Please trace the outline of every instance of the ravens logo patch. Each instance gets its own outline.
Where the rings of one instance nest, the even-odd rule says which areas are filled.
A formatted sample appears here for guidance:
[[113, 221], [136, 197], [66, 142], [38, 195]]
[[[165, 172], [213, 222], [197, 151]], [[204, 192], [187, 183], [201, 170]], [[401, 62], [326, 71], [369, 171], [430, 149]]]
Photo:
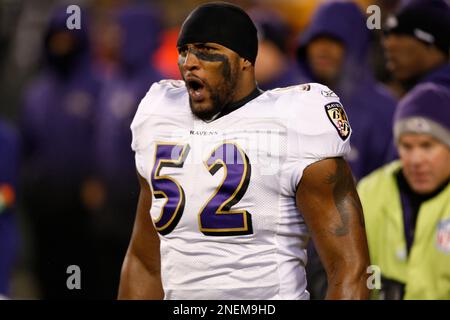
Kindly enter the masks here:
[[351, 132], [351, 128], [346, 114], [342, 105], [337, 102], [333, 102], [325, 105], [325, 110], [328, 117], [331, 122], [336, 129], [341, 139], [345, 141], [349, 137]]

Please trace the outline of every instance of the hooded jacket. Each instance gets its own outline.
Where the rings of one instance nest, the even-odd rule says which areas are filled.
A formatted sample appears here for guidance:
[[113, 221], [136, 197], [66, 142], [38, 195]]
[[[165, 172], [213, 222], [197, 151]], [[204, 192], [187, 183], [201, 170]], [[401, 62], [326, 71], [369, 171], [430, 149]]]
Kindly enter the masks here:
[[318, 82], [308, 64], [306, 52], [307, 45], [319, 36], [329, 36], [341, 41], [345, 48], [345, 56], [340, 77], [336, 86], [332, 88], [340, 98], [348, 116], [353, 132], [351, 140], [352, 151], [347, 159], [352, 169], [354, 176], [359, 179], [386, 163], [392, 141], [392, 120], [396, 102], [391, 94], [382, 86], [376, 82], [368, 63], [368, 53], [370, 37], [369, 31], [366, 27], [365, 18], [356, 4], [349, 2], [332, 2], [321, 5], [312, 20], [310, 25], [301, 36], [297, 53], [298, 63], [303, 74], [312, 82]]
[[[118, 54], [119, 58], [117, 67], [114, 73], [106, 80], [100, 94], [98, 108], [96, 116], [95, 147], [95, 174], [105, 184], [107, 191], [107, 198], [108, 214], [102, 215], [106, 220], [97, 222], [103, 232], [123, 232], [123, 238], [128, 237], [129, 230], [123, 226], [132, 222], [126, 213], [132, 211], [137, 200], [138, 188], [136, 178], [134, 155], [131, 149], [131, 136], [130, 125], [139, 103], [154, 82], [161, 80], [162, 76], [152, 65], [152, 55], [157, 49], [162, 28], [158, 15], [158, 11], [152, 7], [141, 5], [133, 5], [121, 9], [113, 16], [121, 31], [121, 44]], [[127, 218], [126, 224], [119, 216]]]
[[24, 95], [24, 105], [22, 111], [21, 124], [26, 175], [28, 180], [32, 180], [37, 184], [44, 182], [58, 184], [63, 180], [65, 185], [74, 184], [88, 174], [92, 161], [92, 147], [93, 117], [95, 112], [97, 95], [99, 88], [99, 81], [92, 70], [89, 49], [89, 41], [88, 37], [89, 23], [86, 15], [82, 15], [82, 29], [68, 30], [66, 24], [67, 15], [66, 8], [62, 7], [53, 12], [44, 37], [44, 51], [45, 63], [43, 68], [34, 81], [32, 81]]

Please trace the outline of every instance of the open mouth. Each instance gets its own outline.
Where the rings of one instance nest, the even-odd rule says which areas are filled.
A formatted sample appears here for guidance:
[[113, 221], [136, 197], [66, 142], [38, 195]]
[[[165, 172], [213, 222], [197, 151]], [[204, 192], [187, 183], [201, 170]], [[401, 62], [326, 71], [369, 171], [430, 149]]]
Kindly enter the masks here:
[[186, 79], [186, 85], [189, 93], [192, 99], [197, 102], [204, 100], [205, 96], [205, 87], [202, 81], [198, 79], [194, 78], [188, 78], [190, 79]]

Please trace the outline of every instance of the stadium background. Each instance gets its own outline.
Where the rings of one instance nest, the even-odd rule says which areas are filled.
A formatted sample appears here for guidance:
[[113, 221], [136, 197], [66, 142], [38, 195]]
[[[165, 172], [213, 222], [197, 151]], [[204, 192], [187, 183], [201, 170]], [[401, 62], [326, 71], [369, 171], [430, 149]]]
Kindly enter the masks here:
[[[119, 122], [100, 106], [113, 104], [113, 113], [122, 114], [114, 105], [129, 100], [138, 102], [152, 81], [162, 78], [179, 78], [177, 67], [176, 37], [180, 25], [188, 13], [197, 5], [208, 1], [179, 0], [129, 1], [124, 0], [74, 1], [54, 1], [0, 0], [0, 118], [16, 133], [17, 139], [16, 198], [13, 208], [14, 224], [2, 226], [2, 232], [11, 227], [15, 235], [9, 238], [9, 255], [0, 258], [12, 260], [12, 269], [2, 270], [10, 281], [8, 291], [0, 293], [14, 299], [36, 299], [52, 297], [71, 298], [114, 298], [117, 288], [119, 264], [131, 232], [137, 188], [129, 174], [134, 172], [128, 151], [113, 144], [120, 139], [124, 147], [129, 141], [126, 132], [123, 137], [112, 138], [111, 132], [123, 132], [131, 119], [128, 114]], [[74, 162], [48, 158], [32, 152], [33, 145], [23, 137], [32, 134], [34, 119], [45, 106], [33, 106], [40, 96], [33, 88], [39, 87], [52, 58], [45, 55], [43, 45], [51, 16], [72, 4], [81, 6], [81, 28], [89, 37], [90, 69], [78, 75], [81, 82], [86, 83], [95, 78], [96, 82], [87, 90], [98, 95], [88, 116], [89, 124], [73, 124], [62, 114], [53, 114], [52, 121], [61, 122], [61, 126], [52, 126], [53, 137], [47, 137], [44, 142], [54, 149], [54, 154], [68, 152], [78, 148], [79, 152], [74, 154], [83, 158], [80, 162], [86, 167], [78, 173], [73, 173]], [[296, 69], [295, 52], [302, 34], [318, 7], [328, 0], [246, 0], [231, 1], [252, 12], [262, 11], [273, 14], [285, 24], [271, 39], [277, 41], [291, 69]], [[381, 30], [372, 30], [369, 55], [370, 66], [375, 78], [386, 85], [398, 99], [402, 93], [387, 71], [380, 43]], [[82, 258], [83, 289], [78, 293], [65, 295], [65, 288], [54, 289], [53, 277], [63, 288], [67, 275], [64, 268], [59, 275], [46, 273], [42, 268], [52, 270], [71, 263], [71, 255]], [[39, 179], [31, 180], [29, 176], [38, 175], [43, 176], [52, 175], [52, 182], [63, 181], [74, 187], [79, 198], [56, 204], [46, 213], [34, 211], [34, 202], [44, 199], [64, 199], [73, 189], [58, 190], [54, 185], [39, 184]], [[125, 46], [127, 33], [135, 38], [133, 43], [147, 43], [148, 56], [134, 61], [133, 72], [125, 72], [126, 61], [120, 59], [120, 43]], [[133, 15], [135, 5], [148, 6], [149, 32], [139, 29], [119, 30]], [[402, 2], [393, 0], [354, 0], [365, 15], [368, 5], [375, 4], [381, 8], [382, 20]], [[256, 64], [257, 73], [270, 78], [271, 70], [263, 70], [278, 63], [269, 57], [265, 63]], [[108, 172], [117, 172], [117, 167], [125, 171], [121, 188], [115, 189], [116, 181], [108, 178]], [[61, 90], [40, 104], [52, 104], [64, 95]], [[93, 135], [75, 135], [69, 130], [82, 130], [87, 126]], [[132, 92], [132, 96], [112, 94], [128, 89]], [[136, 70], [149, 69], [145, 76]], [[96, 150], [96, 146], [105, 147], [104, 153]], [[127, 85], [127, 79], [131, 79], [132, 90]], [[65, 45], [62, 39], [56, 47]], [[49, 250], [48, 243], [56, 245]], [[132, 103], [130, 108], [137, 107], [137, 103]], [[72, 113], [83, 112], [75, 108]], [[35, 162], [45, 163], [35, 167]], [[125, 159], [113, 159], [125, 155]], [[73, 207], [83, 206], [79, 211]], [[113, 205], [107, 203], [111, 198]]]

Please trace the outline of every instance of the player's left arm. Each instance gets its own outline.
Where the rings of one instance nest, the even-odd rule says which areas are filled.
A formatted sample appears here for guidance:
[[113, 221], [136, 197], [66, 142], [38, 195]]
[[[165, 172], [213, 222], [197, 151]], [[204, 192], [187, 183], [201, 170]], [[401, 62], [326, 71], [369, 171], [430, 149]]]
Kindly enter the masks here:
[[310, 231], [319, 255], [327, 273], [328, 284], [327, 299], [366, 299], [370, 296], [367, 284], [367, 267], [370, 265], [364, 222], [363, 212], [350, 169], [346, 161], [342, 158], [329, 158], [314, 163], [307, 167], [304, 171], [296, 193], [297, 206], [302, 213]]

